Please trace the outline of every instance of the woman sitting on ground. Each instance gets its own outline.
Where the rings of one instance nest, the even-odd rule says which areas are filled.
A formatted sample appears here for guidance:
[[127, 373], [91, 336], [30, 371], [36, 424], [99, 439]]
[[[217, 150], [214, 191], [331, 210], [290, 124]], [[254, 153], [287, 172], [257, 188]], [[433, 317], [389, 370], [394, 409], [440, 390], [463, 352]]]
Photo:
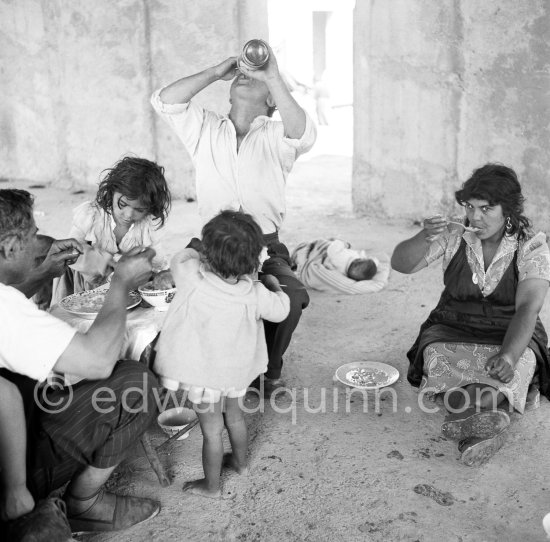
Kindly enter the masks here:
[[444, 404], [449, 411], [442, 426], [443, 435], [458, 442], [462, 461], [467, 465], [481, 465], [503, 445], [510, 419], [504, 409], [506, 399], [511, 407], [521, 413], [525, 411], [527, 394], [538, 398], [538, 389], [550, 399], [550, 370], [547, 347], [547, 336], [539, 316], [550, 281], [550, 254], [544, 233], [532, 234], [529, 221], [523, 214], [523, 196], [515, 171], [502, 165], [488, 164], [476, 170], [455, 194], [457, 202], [465, 208], [464, 226], [454, 226], [441, 216], [426, 219], [421, 232], [396, 246], [392, 258], [392, 268], [403, 273], [414, 273], [443, 257], [444, 290], [438, 304], [421, 327], [417, 340], [407, 354], [410, 362], [408, 380], [414, 386], [420, 386], [426, 395], [443, 394]]

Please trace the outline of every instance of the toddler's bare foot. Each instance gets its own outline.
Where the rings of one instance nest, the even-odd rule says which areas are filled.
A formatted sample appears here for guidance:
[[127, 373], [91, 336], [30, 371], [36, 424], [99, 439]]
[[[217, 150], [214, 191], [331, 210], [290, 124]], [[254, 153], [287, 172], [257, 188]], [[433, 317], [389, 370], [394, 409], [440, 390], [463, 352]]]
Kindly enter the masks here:
[[248, 475], [248, 468], [246, 464], [244, 466], [238, 463], [233, 453], [226, 453], [223, 457], [223, 466], [231, 469], [241, 475]]
[[206, 479], [200, 479], [194, 481], [186, 482], [182, 488], [183, 492], [187, 492], [205, 497], [217, 499], [221, 498], [221, 491], [219, 487], [216, 489], [212, 489], [208, 488], [207, 484]]

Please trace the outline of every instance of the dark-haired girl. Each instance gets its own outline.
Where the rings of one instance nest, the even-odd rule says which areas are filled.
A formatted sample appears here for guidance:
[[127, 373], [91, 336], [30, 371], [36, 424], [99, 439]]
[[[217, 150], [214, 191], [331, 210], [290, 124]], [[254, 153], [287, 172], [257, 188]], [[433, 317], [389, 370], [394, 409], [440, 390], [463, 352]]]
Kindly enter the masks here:
[[105, 171], [105, 175], [99, 185], [95, 201], [83, 203], [74, 210], [72, 226], [69, 236], [85, 243], [92, 248], [80, 257], [76, 265], [78, 271], [66, 273], [54, 286], [54, 303], [69, 294], [94, 288], [105, 282], [118, 256], [127, 252], [137, 246], [152, 247], [158, 252], [153, 262], [154, 268], [161, 269], [167, 266], [160, 249], [158, 230], [163, 226], [167, 218], [171, 203], [171, 196], [164, 175], [164, 168], [153, 162], [143, 158], [127, 156]]
[[[241, 402], [250, 383], [266, 370], [268, 357], [262, 319], [274, 322], [282, 322], [289, 313], [290, 301], [274, 276], [263, 274], [261, 282], [254, 280], [258, 270], [264, 241], [261, 229], [250, 215], [233, 211], [223, 211], [203, 226], [201, 254], [192, 248], [187, 248], [172, 259], [171, 268], [178, 291], [171, 304], [158, 343], [155, 370], [166, 388], [174, 390], [181, 388], [188, 392], [187, 398], [194, 404], [203, 434], [203, 460], [204, 478], [186, 483], [183, 490], [209, 497], [220, 497], [220, 475], [223, 463], [239, 473], [247, 471], [247, 430], [241, 407]], [[232, 452], [224, 457], [222, 439], [224, 425], [228, 431]]]
[[503, 445], [510, 420], [505, 408], [523, 413], [526, 407], [535, 406], [539, 391], [550, 399], [550, 370], [547, 347], [547, 336], [539, 316], [547, 292], [550, 279], [550, 255], [545, 235], [541, 232], [534, 234], [530, 228], [530, 222], [523, 214], [523, 195], [515, 171], [500, 164], [488, 164], [476, 170], [455, 194], [456, 201], [465, 208], [464, 226], [456, 226], [440, 216], [425, 219], [421, 232], [396, 246], [392, 258], [392, 267], [403, 273], [414, 273], [442, 257], [445, 287], [438, 304], [421, 327], [419, 336], [408, 354], [410, 365], [407, 378], [426, 395], [441, 396], [449, 413], [442, 426], [442, 435], [458, 441], [462, 462], [468, 465], [481, 465]]

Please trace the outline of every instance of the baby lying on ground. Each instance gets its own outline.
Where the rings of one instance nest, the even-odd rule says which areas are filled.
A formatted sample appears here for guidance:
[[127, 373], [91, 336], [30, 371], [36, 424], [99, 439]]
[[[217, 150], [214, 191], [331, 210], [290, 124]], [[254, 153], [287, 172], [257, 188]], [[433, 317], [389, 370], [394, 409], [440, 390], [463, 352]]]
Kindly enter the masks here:
[[385, 287], [388, 281], [390, 267], [387, 255], [379, 259], [368, 255], [364, 252], [351, 249], [350, 244], [341, 240], [325, 239], [319, 239], [314, 241], [302, 243], [296, 247], [291, 256], [297, 275], [306, 286], [317, 290], [334, 293], [354, 294], [374, 292], [378, 291]]

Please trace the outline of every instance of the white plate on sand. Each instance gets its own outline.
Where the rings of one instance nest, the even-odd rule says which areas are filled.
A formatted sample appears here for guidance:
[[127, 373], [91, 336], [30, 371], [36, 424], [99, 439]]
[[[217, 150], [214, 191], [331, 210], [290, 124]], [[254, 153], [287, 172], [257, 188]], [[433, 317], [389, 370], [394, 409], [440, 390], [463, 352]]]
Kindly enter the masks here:
[[344, 384], [355, 388], [364, 389], [377, 389], [388, 386], [397, 381], [399, 377], [399, 373], [397, 369], [387, 364], [373, 361], [367, 361], [363, 362], [353, 362], [341, 366], [336, 370], [335, 377]]
[[[103, 305], [105, 300], [105, 296], [109, 287], [102, 286], [93, 290], [85, 291], [70, 295], [62, 299], [59, 304], [63, 309], [72, 314], [89, 319], [94, 319]], [[128, 310], [140, 304], [141, 300], [140, 293], [131, 290], [128, 294], [126, 310]]]

